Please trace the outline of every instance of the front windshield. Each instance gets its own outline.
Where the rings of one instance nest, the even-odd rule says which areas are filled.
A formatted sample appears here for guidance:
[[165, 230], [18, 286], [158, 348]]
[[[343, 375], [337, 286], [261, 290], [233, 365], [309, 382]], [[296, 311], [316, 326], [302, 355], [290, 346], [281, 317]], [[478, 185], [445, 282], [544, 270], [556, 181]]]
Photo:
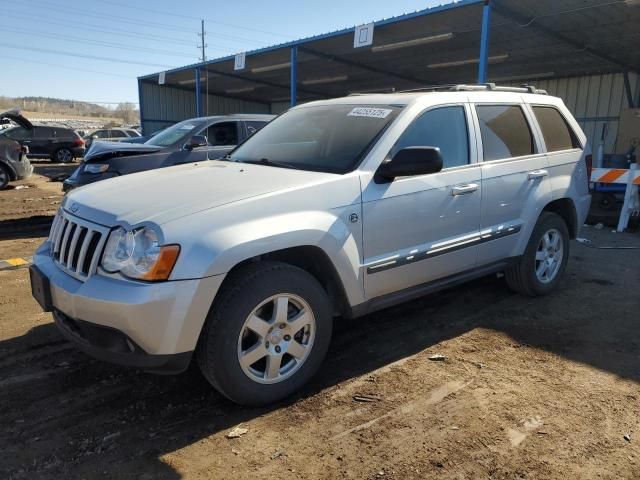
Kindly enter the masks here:
[[164, 147], [172, 145], [186, 138], [194, 129], [200, 125], [199, 122], [192, 120], [187, 120], [178, 123], [161, 131], [145, 142], [144, 144]]
[[229, 157], [232, 161], [255, 163], [331, 173], [345, 173], [354, 169], [377, 137], [396, 116], [400, 109], [396, 106], [387, 106], [325, 105], [305, 107], [289, 111], [271, 122], [235, 150]]

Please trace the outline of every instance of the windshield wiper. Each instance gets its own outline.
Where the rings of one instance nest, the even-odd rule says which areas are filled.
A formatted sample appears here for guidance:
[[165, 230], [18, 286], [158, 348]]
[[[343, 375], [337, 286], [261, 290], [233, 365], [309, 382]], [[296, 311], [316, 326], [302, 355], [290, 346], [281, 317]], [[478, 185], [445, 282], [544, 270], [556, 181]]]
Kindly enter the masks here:
[[283, 162], [274, 161], [267, 158], [262, 158], [259, 160], [244, 160], [240, 162], [243, 163], [257, 164], [271, 166], [283, 168], [295, 169], [299, 169], [299, 166], [294, 165]]

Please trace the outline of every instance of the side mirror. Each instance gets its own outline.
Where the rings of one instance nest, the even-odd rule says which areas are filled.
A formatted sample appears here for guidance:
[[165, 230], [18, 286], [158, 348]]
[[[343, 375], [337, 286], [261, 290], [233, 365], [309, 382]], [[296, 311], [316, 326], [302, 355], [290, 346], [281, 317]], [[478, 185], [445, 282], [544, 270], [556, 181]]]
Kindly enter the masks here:
[[389, 160], [382, 163], [378, 169], [375, 176], [384, 181], [391, 181], [397, 177], [422, 175], [436, 173], [442, 170], [443, 166], [443, 160], [441, 154], [440, 149], [436, 147], [408, 147], [399, 151]]
[[208, 145], [207, 137], [203, 135], [194, 135], [187, 143], [185, 146], [185, 149], [190, 150], [195, 149], [193, 148], [203, 147]]

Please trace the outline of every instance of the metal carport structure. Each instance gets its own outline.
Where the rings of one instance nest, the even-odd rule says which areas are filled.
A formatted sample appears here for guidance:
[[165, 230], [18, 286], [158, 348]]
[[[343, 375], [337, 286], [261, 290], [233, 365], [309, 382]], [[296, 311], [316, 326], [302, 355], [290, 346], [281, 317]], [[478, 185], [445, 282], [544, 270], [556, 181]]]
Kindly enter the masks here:
[[[586, 105], [582, 122], [615, 122], [622, 108], [638, 105], [638, 68], [640, 64], [640, 29], [640, 0], [463, 0], [456, 2], [374, 22], [372, 45], [354, 48], [355, 27], [243, 53], [245, 60], [243, 68], [237, 68], [234, 55], [162, 72], [164, 83], [159, 85], [160, 73], [139, 77], [140, 105], [143, 128], [146, 133], [188, 117], [210, 114], [243, 112], [262, 113], [278, 113], [296, 103], [345, 95], [354, 92], [405, 90], [426, 85], [491, 81], [506, 84], [533, 82], [537, 84], [555, 79], [565, 79], [564, 94], [570, 95], [569, 89], [587, 90], [587, 103], [595, 96], [591, 84], [571, 87], [571, 79], [599, 77], [596, 104], [608, 99], [620, 105], [605, 112], [598, 106], [595, 110]], [[602, 80], [606, 74], [617, 74], [609, 80]]]

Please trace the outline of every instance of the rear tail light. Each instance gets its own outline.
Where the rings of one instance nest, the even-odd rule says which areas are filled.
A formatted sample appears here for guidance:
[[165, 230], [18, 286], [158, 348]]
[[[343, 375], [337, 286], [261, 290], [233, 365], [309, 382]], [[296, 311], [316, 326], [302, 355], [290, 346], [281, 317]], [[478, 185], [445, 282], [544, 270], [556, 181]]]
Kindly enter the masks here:
[[84, 140], [80, 138], [78, 138], [74, 140], [74, 145], [77, 146], [84, 146], [85, 144]]
[[585, 160], [587, 173], [587, 187], [590, 188], [591, 175], [593, 166], [592, 167], [592, 163], [593, 159], [591, 154], [585, 156]]

